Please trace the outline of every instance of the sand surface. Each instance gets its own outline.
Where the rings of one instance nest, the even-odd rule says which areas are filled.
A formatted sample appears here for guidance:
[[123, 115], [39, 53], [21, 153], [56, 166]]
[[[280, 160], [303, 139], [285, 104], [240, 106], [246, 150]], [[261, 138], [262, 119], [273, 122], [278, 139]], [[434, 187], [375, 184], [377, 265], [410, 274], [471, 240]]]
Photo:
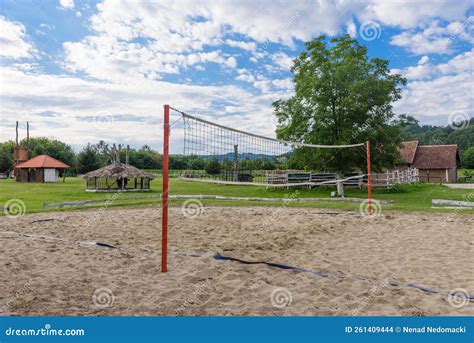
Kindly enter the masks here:
[[[474, 262], [473, 239], [474, 217], [470, 215], [384, 212], [378, 218], [368, 219], [354, 212], [276, 207], [207, 207], [196, 217], [185, 217], [180, 207], [171, 208], [169, 238], [169, 273], [160, 274], [161, 210], [158, 206], [25, 215], [17, 218], [0, 217], [0, 309], [3, 315], [474, 315], [474, 302], [442, 294], [429, 293], [405, 286], [412, 283], [444, 292], [460, 289], [474, 296]], [[318, 275], [306, 272], [281, 269], [261, 264], [245, 264], [233, 261], [223, 261], [212, 258], [216, 253], [249, 261], [265, 261], [295, 266], [322, 273]], [[114, 245], [116, 249], [72, 241], [99, 241]], [[57, 240], [29, 237], [23, 234], [61, 238]], [[198, 257], [180, 255], [193, 252], [203, 254]]]

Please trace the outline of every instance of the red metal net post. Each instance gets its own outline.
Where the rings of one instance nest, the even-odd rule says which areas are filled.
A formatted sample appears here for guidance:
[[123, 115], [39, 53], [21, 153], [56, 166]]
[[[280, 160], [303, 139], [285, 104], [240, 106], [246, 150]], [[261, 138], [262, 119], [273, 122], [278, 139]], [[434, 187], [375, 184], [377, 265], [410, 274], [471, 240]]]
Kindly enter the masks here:
[[169, 184], [169, 131], [170, 127], [169, 122], [170, 105], [164, 105], [164, 125], [163, 148], [163, 180], [162, 203], [162, 253], [161, 272], [167, 272], [167, 245], [168, 223], [168, 206]]
[[370, 141], [366, 141], [367, 157], [367, 177], [368, 185], [367, 183], [368, 199], [368, 214], [371, 215], [372, 213], [372, 198], [371, 179], [371, 170], [370, 151]]

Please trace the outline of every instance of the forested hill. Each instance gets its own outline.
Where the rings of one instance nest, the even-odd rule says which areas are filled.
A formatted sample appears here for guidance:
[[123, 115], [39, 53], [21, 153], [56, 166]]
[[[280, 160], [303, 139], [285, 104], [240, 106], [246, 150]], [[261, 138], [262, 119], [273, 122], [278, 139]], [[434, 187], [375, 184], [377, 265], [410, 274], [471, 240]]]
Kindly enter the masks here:
[[471, 118], [469, 123], [466, 122], [457, 129], [452, 129], [449, 125], [445, 127], [439, 126], [413, 124], [404, 128], [405, 140], [418, 140], [421, 145], [457, 144], [461, 154], [470, 147], [474, 147], [474, 118]]

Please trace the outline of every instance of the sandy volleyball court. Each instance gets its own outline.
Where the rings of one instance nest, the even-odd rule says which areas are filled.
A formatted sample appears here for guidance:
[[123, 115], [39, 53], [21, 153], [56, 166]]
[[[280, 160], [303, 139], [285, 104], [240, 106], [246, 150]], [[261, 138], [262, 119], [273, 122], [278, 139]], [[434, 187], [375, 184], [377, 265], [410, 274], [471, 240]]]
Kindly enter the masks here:
[[[144, 207], [28, 215], [17, 218], [0, 217], [0, 270], [2, 277], [0, 292], [0, 310], [7, 315], [474, 315], [474, 303], [458, 298], [450, 299], [445, 293], [458, 288], [474, 296], [473, 217], [468, 215], [383, 212], [379, 218], [367, 219], [357, 213], [332, 210], [259, 207], [255, 208], [205, 207], [203, 213], [196, 217], [185, 217], [179, 207], [170, 209], [170, 259], [168, 274], [160, 274], [160, 207]], [[266, 261], [304, 268], [318, 273], [281, 269], [262, 264], [251, 264], [213, 259], [216, 253], [248, 261]], [[114, 245], [115, 249], [72, 241], [99, 241]], [[413, 284], [444, 292], [440, 294], [428, 293], [406, 285]], [[29, 237], [24, 234], [62, 238], [58, 240]], [[189, 256], [193, 252], [203, 256]]]

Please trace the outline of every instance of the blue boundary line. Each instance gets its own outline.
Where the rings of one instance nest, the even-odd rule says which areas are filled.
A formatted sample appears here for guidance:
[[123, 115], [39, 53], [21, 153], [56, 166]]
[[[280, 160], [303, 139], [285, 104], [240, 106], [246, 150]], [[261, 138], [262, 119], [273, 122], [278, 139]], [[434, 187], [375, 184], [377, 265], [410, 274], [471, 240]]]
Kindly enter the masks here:
[[[227, 256], [219, 255], [215, 255], [211, 258], [221, 261], [233, 261], [248, 265], [255, 264], [261, 264], [285, 270], [292, 270], [309, 273], [322, 277], [336, 277], [342, 279], [353, 279], [367, 281], [378, 281], [377, 279], [369, 277], [356, 275], [354, 276], [348, 276], [316, 271], [311, 270], [299, 267], [296, 267], [277, 263], [262, 261], [249, 261]], [[389, 280], [388, 285], [395, 287], [403, 287], [416, 289], [426, 293], [438, 294], [451, 296], [455, 296], [471, 300], [474, 300], [474, 297], [460, 292], [449, 291], [451, 292], [440, 291], [427, 287], [413, 283], [404, 284], [394, 280]], [[205, 255], [198, 253], [177, 253], [175, 255], [193, 257], [201, 257]]]

